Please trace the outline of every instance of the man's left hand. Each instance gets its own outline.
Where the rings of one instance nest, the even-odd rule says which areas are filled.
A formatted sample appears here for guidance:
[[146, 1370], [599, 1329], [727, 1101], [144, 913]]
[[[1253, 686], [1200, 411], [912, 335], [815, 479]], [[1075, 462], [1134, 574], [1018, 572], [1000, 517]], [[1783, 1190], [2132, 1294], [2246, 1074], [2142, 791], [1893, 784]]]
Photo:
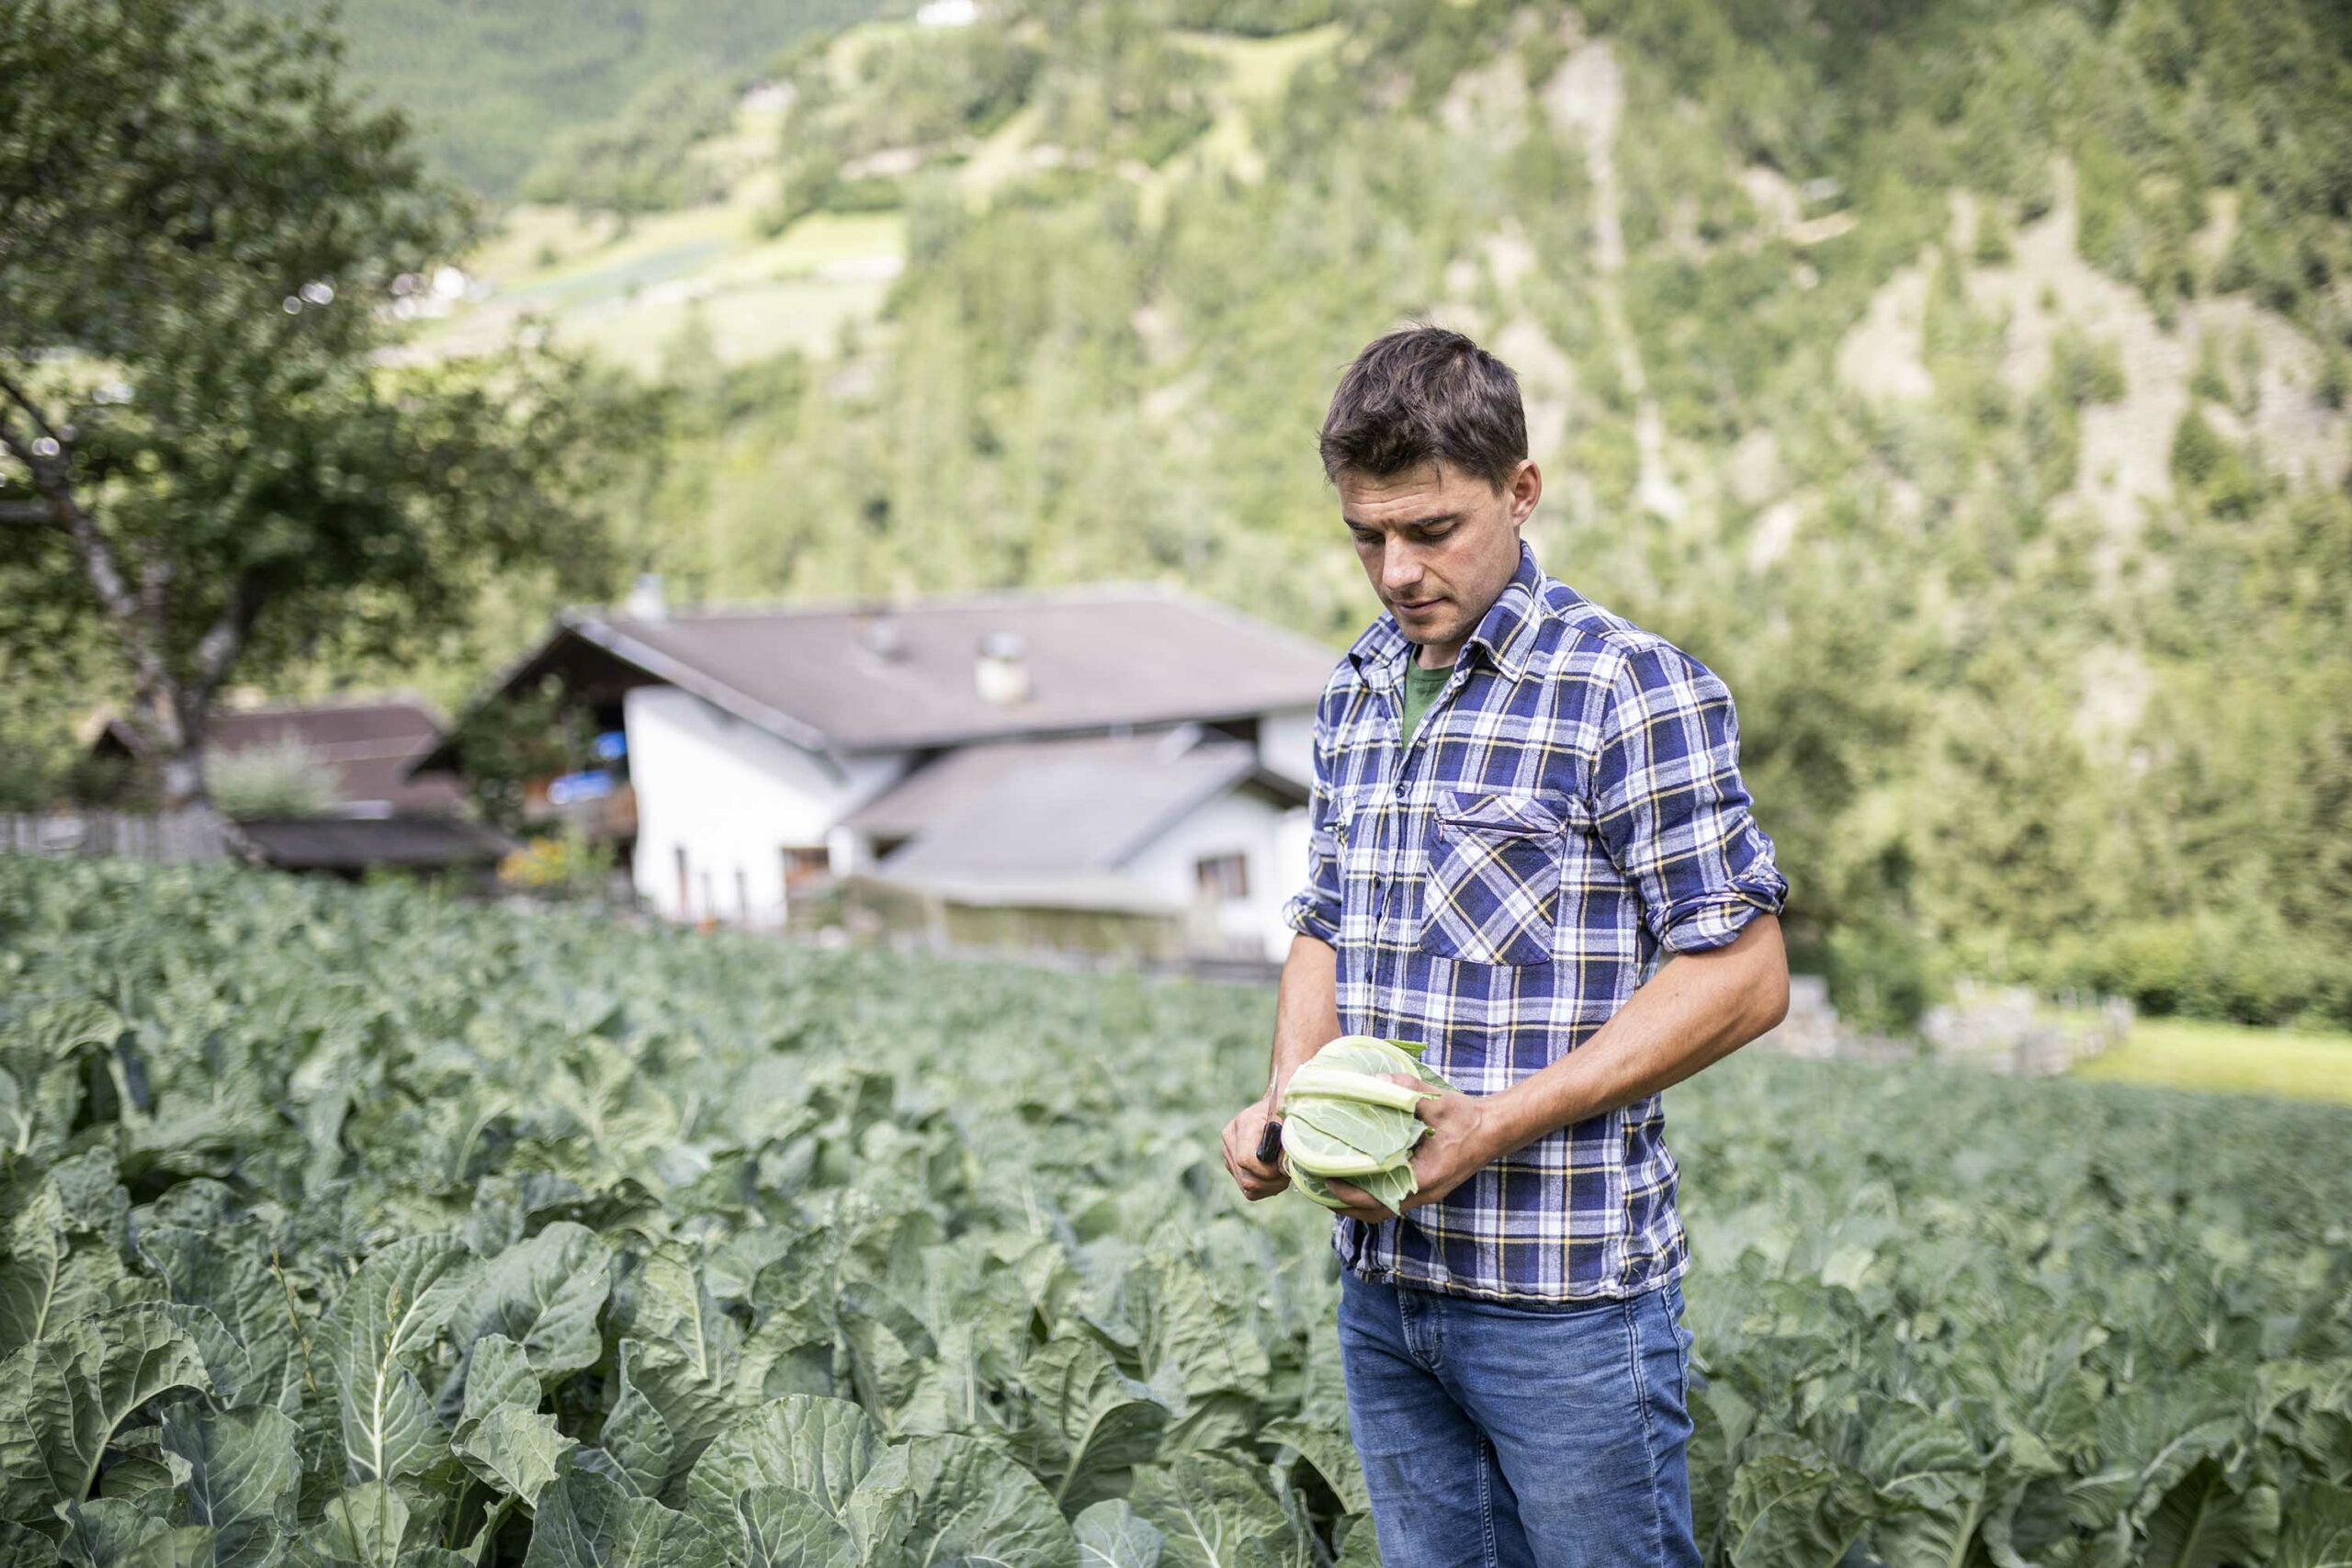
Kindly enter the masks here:
[[[1430, 1130], [1417, 1147], [1411, 1161], [1418, 1189], [1403, 1201], [1406, 1211], [1442, 1199], [1499, 1154], [1491, 1142], [1491, 1121], [1485, 1100], [1455, 1090], [1418, 1101], [1415, 1113]], [[1326, 1183], [1334, 1196], [1349, 1206], [1342, 1212], [1366, 1224], [1377, 1224], [1396, 1217], [1392, 1213], [1354, 1185], [1334, 1179]], [[1386, 1080], [1412, 1089], [1428, 1088], [1419, 1078], [1402, 1074], [1385, 1074]]]

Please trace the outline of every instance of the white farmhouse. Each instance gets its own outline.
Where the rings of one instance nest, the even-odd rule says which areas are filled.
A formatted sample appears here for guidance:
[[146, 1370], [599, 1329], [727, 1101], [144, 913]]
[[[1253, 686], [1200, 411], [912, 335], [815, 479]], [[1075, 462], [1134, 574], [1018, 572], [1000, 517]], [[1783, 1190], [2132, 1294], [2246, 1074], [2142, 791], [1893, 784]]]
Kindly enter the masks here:
[[[1290, 940], [1278, 910], [1305, 874], [1312, 711], [1336, 656], [1318, 645], [1216, 604], [1157, 586], [1097, 587], [902, 603], [669, 612], [650, 579], [621, 615], [571, 610], [482, 703], [555, 681], [602, 732], [610, 767], [549, 782], [552, 799], [578, 802], [625, 850], [640, 898], [670, 918], [773, 927], [817, 889], [861, 888], [941, 908], [1125, 918], [1181, 933], [1184, 952], [1230, 957], [1279, 957]], [[456, 767], [447, 745], [421, 767]]]

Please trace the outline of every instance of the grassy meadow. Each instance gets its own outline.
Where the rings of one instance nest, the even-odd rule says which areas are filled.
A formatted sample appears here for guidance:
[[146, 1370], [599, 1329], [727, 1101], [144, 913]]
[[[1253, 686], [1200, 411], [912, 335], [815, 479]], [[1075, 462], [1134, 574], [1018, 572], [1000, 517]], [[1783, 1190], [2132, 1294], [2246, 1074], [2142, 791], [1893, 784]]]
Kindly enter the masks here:
[[2352, 1032], [2257, 1028], [2188, 1019], [2146, 1017], [2136, 1021], [2123, 1043], [2084, 1064], [2074, 1076], [2092, 1081], [2140, 1084], [2206, 1092], [2267, 1095], [2352, 1104]]

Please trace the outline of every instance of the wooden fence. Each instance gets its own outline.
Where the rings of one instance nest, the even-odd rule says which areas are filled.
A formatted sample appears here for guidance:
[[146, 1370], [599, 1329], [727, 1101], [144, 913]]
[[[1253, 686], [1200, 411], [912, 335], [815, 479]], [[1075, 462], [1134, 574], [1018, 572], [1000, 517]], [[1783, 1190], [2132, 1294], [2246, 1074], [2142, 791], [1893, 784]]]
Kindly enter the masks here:
[[116, 855], [165, 863], [230, 859], [237, 852], [234, 828], [215, 812], [200, 810], [169, 813], [83, 810], [43, 814], [0, 814], [0, 852], [58, 857]]

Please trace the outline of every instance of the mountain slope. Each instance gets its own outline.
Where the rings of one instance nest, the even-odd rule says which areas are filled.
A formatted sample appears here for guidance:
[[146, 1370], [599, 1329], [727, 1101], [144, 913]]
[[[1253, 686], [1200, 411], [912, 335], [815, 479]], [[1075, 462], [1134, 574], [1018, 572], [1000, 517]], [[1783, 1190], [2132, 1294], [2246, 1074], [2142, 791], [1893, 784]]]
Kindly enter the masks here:
[[1548, 494], [1530, 534], [1548, 568], [1714, 664], [1739, 694], [1753, 784], [1797, 889], [1792, 929], [1862, 1012], [1899, 1019], [1950, 968], [2126, 990], [2149, 1004], [2260, 1019], [2352, 1015], [2352, 976], [2328, 935], [2352, 918], [2352, 437], [2344, 411], [2352, 327], [2352, 68], [2342, 17], [2329, 6], [2001, 0], [1800, 10], [1724, 0], [1565, 6], [1446, 0], [1339, 6], [1024, 0], [967, 28], [855, 28], [796, 69], [763, 211], [779, 245], [861, 212], [898, 224], [904, 270], [801, 354], [771, 360], [735, 348], [723, 289], [684, 303], [657, 362], [686, 392], [687, 425], [638, 536], [642, 556], [691, 592], [837, 592], [1163, 575], [1340, 643], [1374, 611], [1313, 458], [1313, 434], [1338, 370], [1366, 339], [1415, 315], [1462, 325], [1521, 370]]
[[[508, 197], [569, 129], [600, 122], [620, 112], [649, 82], [676, 71], [752, 77], [783, 48], [806, 34], [831, 29], [875, 12], [879, 0], [361, 0], [340, 8], [334, 26], [347, 40], [351, 78], [408, 113], [433, 161], [461, 181], [492, 197]], [[266, 0], [291, 14], [311, 11], [288, 0]]]

